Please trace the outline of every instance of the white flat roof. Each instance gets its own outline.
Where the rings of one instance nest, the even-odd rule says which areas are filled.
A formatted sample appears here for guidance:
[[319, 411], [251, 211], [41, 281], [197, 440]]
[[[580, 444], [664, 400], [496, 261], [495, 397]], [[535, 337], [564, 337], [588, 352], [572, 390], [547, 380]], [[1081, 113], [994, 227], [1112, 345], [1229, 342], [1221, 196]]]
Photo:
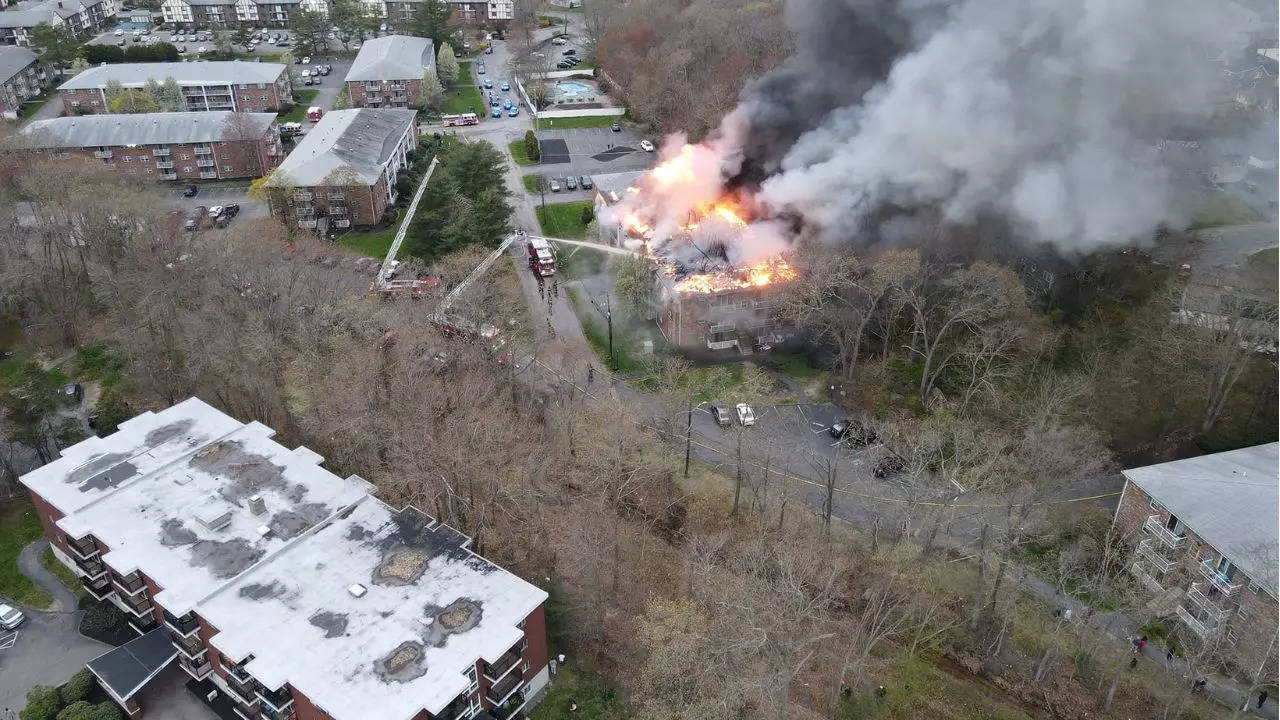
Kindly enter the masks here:
[[1124, 476], [1174, 514], [1199, 537], [1225, 556], [1254, 582], [1266, 588], [1273, 596], [1277, 595], [1277, 546], [1280, 540], [1277, 528], [1277, 515], [1280, 510], [1280, 481], [1277, 469], [1280, 462], [1280, 443], [1271, 443], [1122, 471]]
[[[211, 643], [235, 661], [254, 656], [244, 668], [270, 689], [288, 683], [337, 720], [409, 720], [424, 710], [436, 715], [469, 686], [464, 671], [480, 659], [493, 662], [524, 637], [518, 624], [544, 602], [548, 594], [466, 549], [470, 539], [411, 507], [396, 512], [371, 496], [319, 528], [272, 559], [245, 574], [199, 606], [200, 615], [220, 630]], [[356, 584], [366, 588], [359, 598], [349, 590]]]
[[[103, 439], [93, 438], [68, 449], [63, 458], [22, 478], [23, 483], [67, 514], [56, 524], [73, 539], [91, 534], [109, 549], [101, 555], [105, 563], [123, 575], [139, 569], [162, 588], [154, 600], [174, 615], [184, 615], [202, 599], [313, 526], [368, 494], [369, 484], [355, 476], [343, 479], [320, 467], [321, 457], [303, 446], [291, 451], [270, 439], [275, 431], [257, 422], [241, 424], [199, 400], [190, 399], [158, 413], [146, 414], [122, 424], [120, 431]], [[249, 496], [260, 496], [266, 508], [261, 515], [249, 511]], [[225, 516], [225, 523], [207, 523]]]

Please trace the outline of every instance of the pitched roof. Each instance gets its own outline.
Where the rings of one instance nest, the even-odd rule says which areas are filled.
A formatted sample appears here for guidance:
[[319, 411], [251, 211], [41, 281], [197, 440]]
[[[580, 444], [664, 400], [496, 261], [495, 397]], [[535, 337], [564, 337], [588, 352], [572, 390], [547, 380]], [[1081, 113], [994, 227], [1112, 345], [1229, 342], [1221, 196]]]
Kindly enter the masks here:
[[1277, 546], [1280, 541], [1276, 519], [1280, 504], [1280, 481], [1277, 470], [1280, 459], [1280, 443], [1271, 443], [1122, 471], [1124, 476], [1175, 515], [1194, 533], [1228, 559], [1251, 580], [1277, 595]]
[[391, 35], [369, 40], [363, 44], [344, 81], [403, 80], [420, 79], [428, 68], [435, 69], [434, 49], [432, 39], [399, 35]]
[[29, 28], [42, 23], [51, 23], [55, 15], [61, 18], [68, 18], [104, 0], [45, 0], [34, 2], [18, 2], [13, 9], [0, 12], [0, 28]]
[[43, 148], [111, 147], [214, 142], [225, 139], [232, 130], [232, 140], [244, 137], [241, 133], [254, 132], [259, 136], [265, 133], [277, 117], [275, 113], [236, 113], [228, 111], [208, 112], [147, 113], [143, 114], [103, 114], [61, 117], [31, 122], [21, 130], [26, 148]]
[[414, 122], [416, 111], [409, 109], [381, 108], [359, 108], [328, 112], [309, 132], [278, 168], [267, 184], [271, 186], [289, 185], [303, 187], [322, 185], [336, 171], [350, 171], [359, 182], [372, 185], [377, 182], [401, 139]]
[[151, 78], [160, 83], [172, 76], [179, 85], [275, 83], [285, 70], [284, 64], [237, 61], [203, 61], [199, 62], [127, 63], [99, 65], [85, 70], [61, 85], [58, 90], [93, 89], [105, 87], [110, 81], [118, 81], [124, 87], [141, 87]]
[[37, 56], [31, 50], [21, 47], [5, 46], [0, 48], [0, 83], [6, 82], [19, 73], [35, 61]]

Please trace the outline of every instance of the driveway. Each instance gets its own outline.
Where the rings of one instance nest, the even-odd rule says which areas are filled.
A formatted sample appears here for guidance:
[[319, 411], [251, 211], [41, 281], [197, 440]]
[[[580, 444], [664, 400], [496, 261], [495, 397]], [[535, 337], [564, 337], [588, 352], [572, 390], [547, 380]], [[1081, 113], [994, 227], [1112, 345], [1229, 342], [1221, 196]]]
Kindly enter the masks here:
[[[89, 661], [112, 647], [80, 635], [77, 630], [79, 615], [75, 611], [77, 598], [39, 564], [39, 556], [48, 544], [46, 540], [40, 540], [24, 549], [19, 558], [19, 569], [55, 599], [55, 610], [41, 611], [22, 608], [28, 619], [17, 631], [13, 646], [0, 651], [0, 709], [6, 708], [15, 712], [25, 706], [25, 694], [33, 685], [60, 685]], [[7, 644], [4, 633], [0, 633], [0, 648]]]
[[218, 716], [198, 698], [185, 688], [185, 684], [191, 678], [174, 661], [140, 691], [136, 698], [144, 712], [144, 717], [148, 720], [218, 720]]
[[169, 206], [188, 215], [199, 206], [209, 207], [215, 205], [239, 204], [242, 208], [239, 214], [227, 228], [232, 228], [244, 220], [270, 217], [269, 209], [266, 203], [247, 197], [248, 185], [240, 186], [200, 186], [198, 194], [191, 198], [183, 197], [185, 184], [180, 183], [176, 185], [163, 188]]

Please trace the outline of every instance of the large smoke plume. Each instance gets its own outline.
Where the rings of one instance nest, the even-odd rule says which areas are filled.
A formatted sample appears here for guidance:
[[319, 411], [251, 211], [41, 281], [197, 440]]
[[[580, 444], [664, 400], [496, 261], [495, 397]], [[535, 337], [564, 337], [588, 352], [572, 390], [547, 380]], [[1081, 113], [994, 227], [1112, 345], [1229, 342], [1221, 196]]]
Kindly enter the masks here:
[[[724, 120], [716, 136], [699, 148], [699, 167], [724, 188], [750, 187], [762, 217], [792, 217], [810, 231], [835, 241], [853, 237], [874, 217], [926, 208], [960, 224], [994, 213], [1026, 237], [1073, 251], [1145, 237], [1161, 223], [1179, 225], [1187, 219], [1180, 188], [1186, 174], [1168, 170], [1159, 151], [1161, 139], [1204, 138], [1223, 91], [1222, 66], [1208, 60], [1220, 51], [1243, 46], [1243, 27], [1218, 3], [1188, 0], [790, 0], [786, 12], [798, 49], [784, 65], [746, 88], [740, 106]], [[699, 197], [715, 194], [703, 179]]]

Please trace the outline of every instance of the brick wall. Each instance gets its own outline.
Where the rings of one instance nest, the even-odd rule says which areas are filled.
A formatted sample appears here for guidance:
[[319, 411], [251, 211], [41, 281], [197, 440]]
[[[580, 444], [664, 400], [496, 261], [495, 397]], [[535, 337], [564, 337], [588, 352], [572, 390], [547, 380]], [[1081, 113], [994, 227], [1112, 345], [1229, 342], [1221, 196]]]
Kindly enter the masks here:
[[93, 114], [104, 113], [108, 111], [102, 101], [102, 93], [97, 89], [59, 90], [63, 103], [63, 113], [67, 115], [84, 114], [89, 113]]
[[523, 675], [524, 682], [529, 682], [549, 663], [544, 606], [540, 606], [526, 618], [524, 630], [527, 646], [523, 654], [524, 661], [528, 666]]
[[[414, 107], [421, 101], [421, 78], [398, 81], [404, 83], [404, 88], [393, 88], [390, 81], [382, 81], [376, 89], [369, 87], [367, 81], [351, 81], [346, 84], [353, 106], [364, 107]], [[404, 95], [404, 99], [398, 99], [400, 95]]]
[[[282, 89], [279, 83], [249, 83], [232, 85], [232, 90], [237, 110], [243, 112], [280, 111], [292, 102], [286, 90]], [[104, 105], [101, 90], [93, 89], [59, 90], [63, 103], [63, 115], [108, 113], [109, 109]], [[215, 85], [209, 87], [225, 90], [226, 85]]]
[[73, 557], [71, 549], [65, 541], [65, 535], [56, 526], [57, 521], [62, 518], [63, 514], [46, 501], [34, 491], [30, 491], [30, 495], [44, 532], [44, 536], [66, 554]]
[[[165, 172], [175, 172], [178, 180], [201, 180], [201, 172], [215, 171], [219, 178], [240, 178], [257, 177], [268, 172], [283, 159], [277, 143], [268, 136], [266, 140], [255, 143], [251, 141], [232, 141], [213, 143], [211, 155], [197, 155], [193, 144], [170, 145], [171, 153], [166, 157], [153, 155], [156, 146], [122, 147], [111, 148], [112, 158], [102, 159], [94, 157], [95, 148], [77, 148], [56, 151], [75, 159], [109, 165], [125, 177], [140, 180], [162, 180]], [[198, 157], [212, 158], [213, 167], [203, 167], [196, 163]], [[172, 162], [173, 168], [159, 168], [158, 163]]]

